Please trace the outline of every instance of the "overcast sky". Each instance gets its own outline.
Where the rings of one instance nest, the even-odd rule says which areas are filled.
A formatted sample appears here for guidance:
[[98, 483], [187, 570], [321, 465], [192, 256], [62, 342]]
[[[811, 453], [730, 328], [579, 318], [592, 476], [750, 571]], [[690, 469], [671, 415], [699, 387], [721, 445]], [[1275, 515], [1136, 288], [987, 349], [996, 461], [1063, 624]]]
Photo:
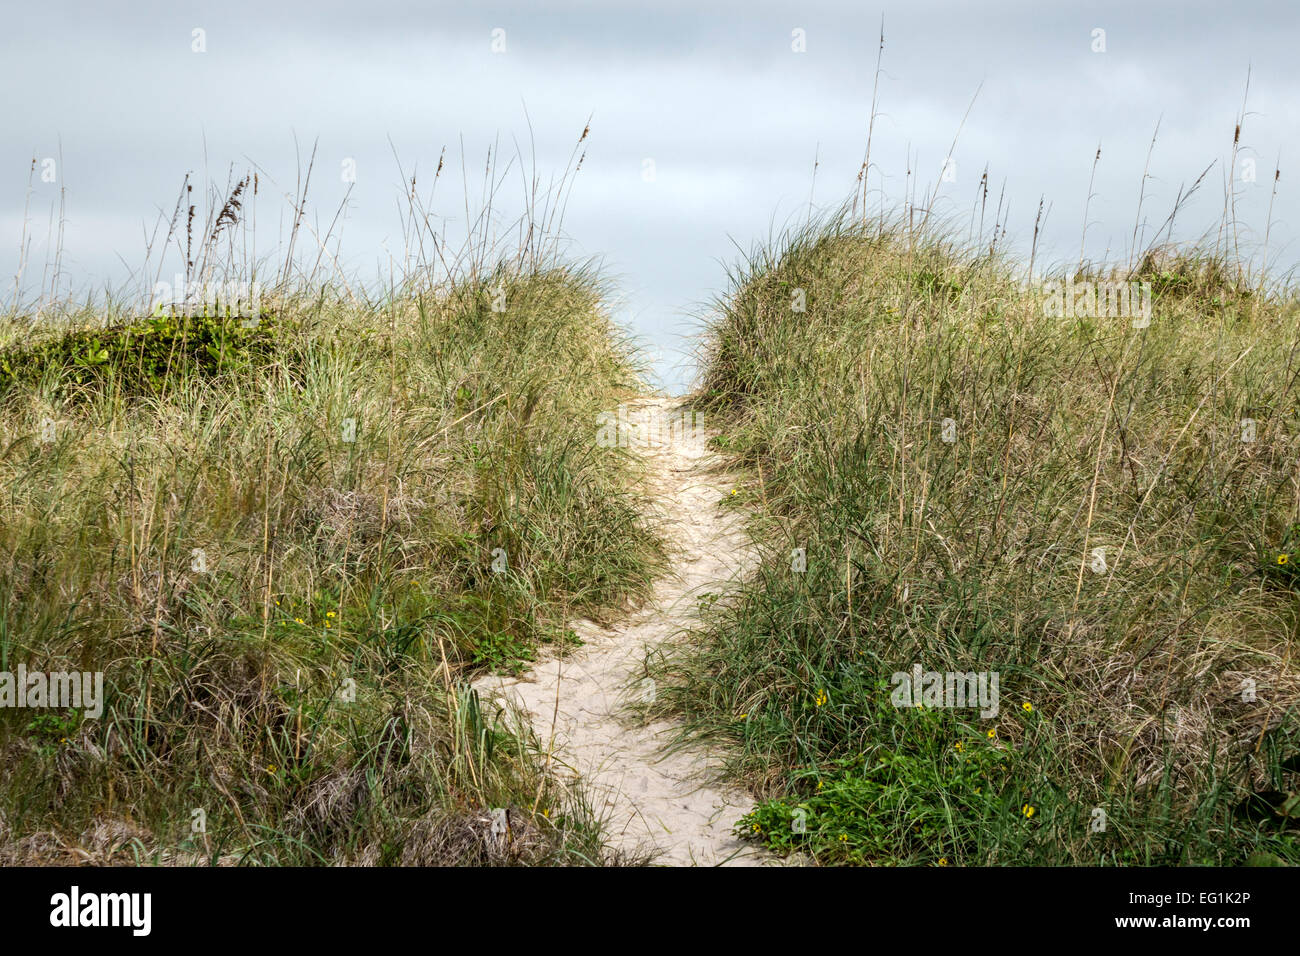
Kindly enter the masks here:
[[[1287, 163], [1300, 153], [1300, 72], [1295, 69], [1298, 14], [1295, 3], [1037, 3], [679, 2], [420, 3], [413, 0], [294, 0], [290, 2], [120, 2], [53, 0], [21, 5], [5, 0], [0, 40], [0, 264], [11, 277], [16, 269], [31, 160], [62, 155], [55, 183], [37, 181], [31, 201], [31, 278], [47, 258], [49, 213], [61, 187], [67, 196], [64, 270], [76, 291], [120, 283], [144, 259], [144, 229], [173, 204], [185, 173], [225, 183], [228, 169], [258, 168], [282, 189], [265, 189], [258, 205], [258, 247], [273, 246], [302, 153], [320, 143], [309, 205], [325, 228], [345, 194], [344, 161], [357, 170], [340, 246], [347, 269], [366, 276], [401, 245], [398, 163], [430, 176], [445, 145], [452, 174], [435, 195], [435, 210], [453, 235], [465, 226], [460, 161], [462, 142], [476, 195], [488, 148], [499, 142], [503, 164], [534, 138], [539, 172], [560, 173], [589, 115], [592, 131], [564, 224], [573, 257], [598, 256], [619, 295], [615, 315], [659, 353], [660, 377], [676, 387], [691, 374], [682, 357], [711, 297], [725, 289], [725, 266], [768, 234], [849, 196], [864, 150], [882, 13], [886, 38], [871, 186], [891, 206], [902, 203], [909, 167], [919, 194], [934, 186], [975, 90], [980, 89], [953, 154], [952, 182], [940, 182], [940, 209], [964, 234], [984, 166], [992, 183], [990, 211], [1005, 180], [1011, 248], [1027, 248], [1040, 195], [1052, 206], [1043, 242], [1048, 259], [1077, 259], [1094, 152], [1102, 146], [1086, 236], [1089, 256], [1127, 257], [1148, 146], [1160, 121], [1143, 214], [1154, 226], [1164, 219], [1180, 188], [1217, 160], [1202, 192], [1180, 215], [1178, 234], [1193, 238], [1218, 223], [1227, 176], [1235, 175], [1239, 215], [1262, 241], [1275, 162], [1283, 166], [1268, 252], [1284, 271], [1297, 261], [1297, 199]], [[1227, 163], [1249, 68], [1253, 72], [1237, 170]], [[504, 31], [504, 51], [493, 52], [494, 30]], [[1255, 160], [1257, 180], [1250, 183], [1243, 160]], [[518, 194], [519, 178], [512, 174], [503, 190]], [[207, 50], [193, 52], [197, 28]]]

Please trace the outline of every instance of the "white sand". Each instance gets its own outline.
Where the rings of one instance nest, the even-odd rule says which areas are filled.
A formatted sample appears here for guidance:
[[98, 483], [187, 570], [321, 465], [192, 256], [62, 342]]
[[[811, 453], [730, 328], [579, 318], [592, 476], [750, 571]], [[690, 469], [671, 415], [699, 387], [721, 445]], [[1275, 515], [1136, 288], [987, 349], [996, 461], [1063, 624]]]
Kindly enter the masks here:
[[[671, 556], [669, 573], [657, 583], [650, 602], [609, 629], [584, 619], [571, 624], [584, 645], [541, 662], [520, 679], [486, 677], [475, 684], [483, 698], [514, 702], [526, 713], [543, 747], [552, 746], [551, 771], [579, 779], [598, 814], [607, 818], [606, 833], [611, 845], [625, 850], [657, 850], [656, 862], [671, 865], [755, 865], [776, 862], [774, 857], [732, 836], [733, 824], [754, 805], [752, 797], [717, 783], [716, 762], [703, 750], [663, 752], [674, 734], [671, 722], [644, 723], [635, 719], [635, 706], [653, 691], [643, 675], [647, 653], [680, 637], [701, 595], [719, 593], [757, 563], [736, 513], [717, 505], [733, 488], [705, 443], [714, 431], [658, 428], [651, 433], [660, 440], [638, 450], [647, 458], [647, 511], [660, 516], [665, 539], [679, 551]], [[676, 414], [676, 401], [655, 396], [628, 405], [660, 422]]]

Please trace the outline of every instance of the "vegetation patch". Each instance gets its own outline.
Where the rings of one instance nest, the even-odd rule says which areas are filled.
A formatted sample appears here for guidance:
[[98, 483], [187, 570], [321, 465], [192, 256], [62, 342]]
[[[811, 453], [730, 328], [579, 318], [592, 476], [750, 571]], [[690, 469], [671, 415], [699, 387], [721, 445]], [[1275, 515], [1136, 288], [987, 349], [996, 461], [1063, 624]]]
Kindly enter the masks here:
[[159, 315], [102, 328], [83, 328], [63, 333], [36, 344], [13, 347], [0, 353], [0, 398], [17, 387], [36, 388], [46, 383], [64, 395], [84, 395], [92, 391], [114, 390], [126, 396], [160, 395], [167, 386], [191, 377], [209, 378], [226, 373], [239, 373], [275, 361], [278, 320], [268, 312], [255, 319], [205, 313], [194, 315]]
[[476, 695], [470, 683], [489, 669], [518, 670], [545, 643], [567, 642], [571, 617], [614, 615], [644, 596], [662, 564], [663, 544], [642, 517], [635, 457], [595, 447], [596, 416], [641, 383], [635, 353], [608, 322], [599, 279], [581, 268], [512, 263], [449, 283], [411, 282], [372, 304], [330, 290], [280, 301], [254, 328], [224, 317], [156, 318], [107, 326], [89, 314], [61, 334], [38, 339], [27, 321], [9, 317], [0, 416], [0, 482], [6, 497], [0, 529], [0, 669], [103, 672], [103, 714], [0, 707], [0, 861], [287, 864], [608, 864], [597, 812], [544, 770], [544, 754], [526, 726]]
[[[718, 446], [750, 472], [754, 536], [766, 553], [761, 571], [731, 598], [706, 608], [701, 633], [659, 669], [659, 709], [683, 717], [687, 735], [730, 743], [730, 771], [763, 801], [738, 831], [779, 851], [797, 848], [826, 863], [1028, 864], [1236, 864], [1265, 857], [1300, 862], [1293, 797], [1300, 792], [1300, 680], [1293, 650], [1300, 633], [1300, 598], [1295, 575], [1300, 403], [1295, 366], [1300, 307], [1293, 292], [1249, 289], [1231, 263], [1194, 249], [1153, 258], [1134, 271], [1089, 269], [1072, 281], [1160, 281], [1151, 319], [1055, 312], [996, 255], [877, 224], [836, 220], [760, 250], [741, 268], [715, 322], [698, 404], [726, 425]], [[1000, 677], [1000, 708], [896, 704], [891, 680], [913, 670]]]

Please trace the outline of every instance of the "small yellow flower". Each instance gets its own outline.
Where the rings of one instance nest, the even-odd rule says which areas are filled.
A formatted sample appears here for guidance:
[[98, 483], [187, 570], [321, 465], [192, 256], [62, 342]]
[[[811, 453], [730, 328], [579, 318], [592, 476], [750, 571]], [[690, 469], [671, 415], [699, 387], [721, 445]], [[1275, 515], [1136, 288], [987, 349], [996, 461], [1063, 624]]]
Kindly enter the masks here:
[[326, 613], [326, 617], [329, 618], [333, 618], [337, 615], [334, 611], [330, 611]]
[[743, 719], [747, 718], [747, 713], [741, 713], [738, 715], [739, 719]]
[[987, 731], [986, 737], [991, 740], [996, 739], [996, 728], [992, 728]]
[[273, 765], [269, 765], [266, 769], [268, 773], [272, 774], [276, 773], [277, 767]]
[[731, 496], [735, 496], [738, 495], [738, 489], [733, 489], [730, 493]]
[[1289, 555], [1284, 553], [1277, 556], [1277, 563], [1279, 566], [1283, 566], [1287, 564], [1289, 560]]
[[959, 741], [954, 744], [954, 749], [959, 752], [964, 752], [964, 746], [962, 742]]
[[1022, 710], [1028, 713], [1033, 712], [1033, 705], [1027, 701], [1022, 704]]
[[296, 623], [300, 624], [304, 624], [305, 623], [303, 619], [301, 618], [295, 618]]
[[949, 865], [949, 860], [945, 857], [938, 860], [938, 866], [945, 867]]
[[1035, 814], [1036, 810], [1032, 805], [1026, 804], [1022, 808], [1023, 815], [1027, 818], [1031, 818]]
[[820, 790], [819, 791], [823, 789], [823, 782], [819, 780], [817, 783], [817, 790]]
[[826, 691], [822, 689], [819, 689], [816, 694], [815, 701], [816, 706], [818, 707], [822, 706], [828, 702], [828, 695]]
[[848, 838], [846, 834], [840, 834], [839, 838], [841, 842], [847, 842]]

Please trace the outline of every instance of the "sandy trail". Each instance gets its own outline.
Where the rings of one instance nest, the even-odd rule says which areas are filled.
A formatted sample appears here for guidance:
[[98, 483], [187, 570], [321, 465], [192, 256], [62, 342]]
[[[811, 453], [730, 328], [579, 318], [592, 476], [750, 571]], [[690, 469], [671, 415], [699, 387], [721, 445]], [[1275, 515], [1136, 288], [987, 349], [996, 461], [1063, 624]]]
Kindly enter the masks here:
[[630, 404], [631, 420], [645, 422], [639, 449], [648, 461], [647, 492], [669, 545], [678, 550], [645, 606], [608, 629], [585, 619], [571, 625], [584, 644], [560, 658], [545, 659], [520, 678], [486, 677], [475, 684], [483, 698], [515, 702], [528, 716], [543, 747], [553, 739], [552, 771], [580, 779], [597, 813], [607, 818], [606, 830], [611, 846], [629, 851], [656, 850], [656, 862], [671, 865], [759, 865], [775, 859], [732, 835], [733, 824], [754, 805], [751, 796], [715, 783], [715, 763], [700, 749], [664, 753], [675, 725], [665, 722], [639, 723], [628, 711], [654, 691], [643, 675], [647, 653], [678, 638], [703, 593], [719, 594], [757, 562], [736, 514], [718, 504], [733, 488], [705, 443], [714, 434], [701, 428], [669, 428], [676, 419], [678, 402], [654, 396]]

